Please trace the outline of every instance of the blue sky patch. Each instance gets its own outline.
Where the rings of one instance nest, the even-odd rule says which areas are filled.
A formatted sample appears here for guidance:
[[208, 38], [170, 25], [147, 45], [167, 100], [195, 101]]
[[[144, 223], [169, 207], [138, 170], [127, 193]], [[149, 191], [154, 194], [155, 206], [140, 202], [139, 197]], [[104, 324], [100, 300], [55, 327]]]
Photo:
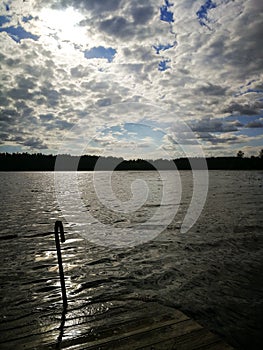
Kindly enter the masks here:
[[118, 125], [107, 128], [106, 128], [100, 132], [103, 136], [112, 135], [118, 140], [138, 141], [145, 139], [146, 137], [150, 137], [154, 142], [155, 148], [158, 143], [160, 145], [162, 140], [165, 133], [161, 130], [157, 129], [153, 126], [143, 124], [139, 123], [125, 123], [122, 125]]
[[19, 43], [24, 39], [31, 39], [35, 41], [37, 41], [39, 38], [40, 37], [24, 30], [21, 26], [16, 27], [12, 26], [9, 27], [1, 28], [0, 27], [0, 32], [6, 32], [15, 42]]
[[263, 90], [261, 89], [252, 89], [250, 88], [242, 92], [241, 92], [236, 93], [232, 96], [237, 97], [251, 93], [263, 94]]
[[26, 23], [32, 20], [34, 18], [30, 15], [28, 16], [24, 16], [22, 17], [22, 21]]
[[263, 92], [263, 90], [261, 89], [247, 89], [247, 90], [241, 93], [234, 95], [237, 96], [241, 96], [249, 93], [253, 93], [262, 94]]
[[161, 140], [164, 134], [163, 132], [159, 130], [155, 130], [155, 128], [151, 126], [138, 123], [125, 123], [124, 126], [125, 130], [126, 130], [131, 133], [133, 133], [138, 137], [141, 139], [142, 139], [145, 137], [150, 137], [156, 142]]
[[[262, 128], [243, 128], [243, 129], [238, 131], [238, 132], [234, 133], [237, 135], [245, 135], [249, 137], [262, 136]], [[254, 139], [255, 145], [255, 146], [259, 144], [256, 143], [259, 141], [255, 140]]]
[[174, 47], [177, 43], [176, 40], [173, 44], [169, 44], [165, 45], [161, 44], [157, 45], [153, 45], [154, 50], [155, 48], [156, 54], [158, 54], [160, 53], [160, 51], [164, 51]]
[[0, 26], [1, 26], [6, 23], [10, 22], [10, 18], [12, 17], [8, 16], [0, 16]]
[[172, 60], [168, 59], [163, 59], [165, 60], [160, 61], [158, 66], [158, 70], [160, 71], [164, 71], [170, 68], [168, 65], [168, 63]]
[[250, 86], [252, 83], [257, 81], [258, 80], [254, 79], [250, 81], [249, 81], [246, 86]]
[[173, 16], [173, 12], [169, 10], [169, 6], [170, 7], [174, 5], [167, 0], [165, 0], [165, 5], [162, 5], [160, 8], [160, 20], [170, 23], [174, 22]]
[[107, 48], [100, 46], [98, 47], [94, 47], [89, 50], [85, 50], [84, 53], [85, 58], [89, 59], [98, 58], [107, 59], [109, 63], [112, 62], [117, 51], [114, 49], [110, 47], [111, 48]]
[[210, 29], [210, 27], [206, 23], [211, 21], [208, 18], [208, 11], [212, 9], [217, 7], [217, 5], [211, 0], [206, 0], [205, 4], [201, 6], [199, 10], [196, 13], [199, 22], [201, 26], [205, 26]]
[[258, 119], [263, 118], [263, 115], [240, 115], [236, 116], [232, 115], [230, 115], [223, 120], [228, 121], [233, 121], [237, 120], [238, 121], [242, 124], [245, 125], [252, 122], [256, 122]]
[[[176, 39], [176, 34], [173, 32], [172, 27], [172, 23], [174, 22], [173, 13], [169, 8], [173, 6], [174, 6], [174, 4], [169, 2], [169, 0], [164, 0], [165, 4], [160, 7], [160, 20], [168, 23], [170, 28], [170, 33], [174, 35]], [[177, 41], [176, 40], [171, 44], [167, 43], [169, 44], [163, 45], [165, 44], [154, 45], [152, 46], [157, 54], [160, 54], [161, 51], [165, 51], [175, 47], [177, 45]], [[164, 71], [170, 68], [167, 63], [171, 62], [171, 60], [164, 57], [161, 58], [163, 59], [159, 62], [158, 69], [160, 71]]]

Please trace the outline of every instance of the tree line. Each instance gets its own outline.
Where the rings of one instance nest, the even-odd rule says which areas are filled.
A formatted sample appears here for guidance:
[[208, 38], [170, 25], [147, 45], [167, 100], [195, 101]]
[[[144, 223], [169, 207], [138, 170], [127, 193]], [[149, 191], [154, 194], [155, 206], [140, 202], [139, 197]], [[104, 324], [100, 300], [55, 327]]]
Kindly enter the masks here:
[[[56, 170], [71, 171], [90, 171], [97, 170], [96, 165], [99, 158], [100, 170], [112, 170], [114, 164], [117, 164], [115, 170], [152, 170], [156, 169], [165, 170], [172, 170], [174, 163], [178, 170], [204, 169], [204, 162], [202, 158], [180, 158], [172, 160], [159, 159], [155, 160], [146, 160], [142, 159], [130, 160], [126, 160], [116, 157], [102, 157], [91, 155], [84, 155], [80, 157], [66, 154], [64, 155], [47, 155], [39, 153], [32, 154], [26, 153], [0, 153], [0, 171], [52, 171]], [[243, 153], [238, 152], [236, 157], [210, 157], [206, 158], [207, 167], [211, 170], [263, 170], [263, 149], [258, 156], [245, 157]], [[56, 167], [59, 163], [59, 169]]]

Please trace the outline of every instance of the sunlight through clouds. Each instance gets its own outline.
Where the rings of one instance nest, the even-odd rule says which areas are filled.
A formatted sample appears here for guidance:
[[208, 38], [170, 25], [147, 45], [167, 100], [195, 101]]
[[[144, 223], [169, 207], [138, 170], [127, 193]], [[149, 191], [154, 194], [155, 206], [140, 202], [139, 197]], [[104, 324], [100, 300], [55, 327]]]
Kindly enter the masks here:
[[96, 43], [93, 43], [91, 38], [86, 35], [85, 27], [81, 27], [79, 24], [84, 17], [80, 12], [71, 7], [66, 9], [60, 10], [45, 8], [41, 10], [38, 16], [37, 26], [39, 30], [41, 37], [46, 44], [49, 44], [49, 41], [56, 41], [60, 48], [71, 48], [71, 52], [75, 50], [74, 45], [79, 45], [82, 47], [88, 44], [91, 45]]
[[[206, 153], [210, 155], [235, 154], [238, 149], [248, 149], [251, 154], [256, 154], [262, 146], [262, 136], [263, 98], [262, 73], [263, 64], [262, 21], [260, 14], [262, 3], [256, 0], [241, 1], [216, 0], [188, 1], [180, 0], [171, 2], [163, 0], [146, 1], [108, 0], [103, 1], [65, 0], [28, 1], [12, 0], [0, 4], [1, 74], [2, 87], [0, 94], [0, 111], [2, 131], [0, 150], [14, 149], [33, 152], [36, 144], [44, 153], [55, 152], [58, 146], [56, 141], [77, 122], [86, 118], [91, 134], [101, 127], [107, 127], [107, 123], [119, 125], [124, 122], [152, 122], [154, 127], [159, 126], [168, 131], [177, 120], [188, 122], [190, 126], [201, 129], [196, 131]], [[129, 102], [156, 104], [168, 112], [161, 115], [141, 115], [139, 110], [135, 120], [130, 120], [128, 115], [118, 116], [113, 111], [105, 117], [101, 111], [102, 107]], [[204, 130], [212, 127], [217, 128], [216, 135]], [[37, 135], [34, 142], [30, 142], [32, 129]], [[248, 129], [251, 134], [247, 139]]]

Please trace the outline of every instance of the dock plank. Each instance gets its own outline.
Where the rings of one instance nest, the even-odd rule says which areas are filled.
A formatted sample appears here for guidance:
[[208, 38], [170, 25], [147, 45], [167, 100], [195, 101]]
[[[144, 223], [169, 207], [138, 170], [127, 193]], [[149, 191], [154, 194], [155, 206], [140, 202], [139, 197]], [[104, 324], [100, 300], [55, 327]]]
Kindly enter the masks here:
[[9, 339], [5, 336], [10, 335], [11, 329], [7, 330], [7, 334], [3, 337], [0, 346], [1, 349], [36, 349], [40, 350], [55, 349], [80, 350], [84, 349], [91, 350], [175, 350], [192, 350], [196, 349], [203, 350], [227, 350], [234, 349], [227, 344], [218, 336], [206, 329], [198, 323], [180, 311], [154, 302], [130, 301], [125, 301], [122, 308], [114, 307], [98, 317], [86, 317], [74, 315], [73, 309], [67, 313], [63, 327], [63, 336], [59, 337], [61, 330], [58, 322], [42, 328], [42, 332], [37, 333], [37, 327], [32, 329], [32, 334], [25, 326], [25, 331], [23, 335], [23, 327]]

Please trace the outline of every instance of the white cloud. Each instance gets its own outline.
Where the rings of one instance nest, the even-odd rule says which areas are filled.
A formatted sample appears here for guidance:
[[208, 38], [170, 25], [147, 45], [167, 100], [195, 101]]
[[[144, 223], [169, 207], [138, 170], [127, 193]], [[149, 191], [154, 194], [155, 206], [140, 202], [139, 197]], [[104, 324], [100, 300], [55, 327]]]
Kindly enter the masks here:
[[[228, 1], [215, 0], [217, 7], [208, 12], [211, 30], [199, 24], [196, 13], [203, 2], [191, 0], [177, 0], [170, 9], [174, 14], [174, 21], [171, 25], [159, 19], [159, 7], [164, 3], [160, 0], [147, 1], [108, 0], [102, 2], [93, 0], [37, 1], [25, 2], [15, 0], [10, 3], [10, 11], [2, 4], [0, 8], [1, 16], [7, 16], [11, 20], [1, 27], [20, 26], [30, 33], [40, 36], [38, 40], [23, 39], [19, 45], [7, 32], [1, 32], [1, 77], [2, 87], [0, 97], [3, 135], [1, 149], [8, 140], [7, 134], [14, 139], [34, 134], [50, 149], [54, 150], [65, 132], [81, 120], [86, 119], [89, 133], [91, 137], [102, 127], [131, 122], [149, 121], [168, 132], [176, 120], [187, 121], [197, 129], [200, 138], [208, 140], [204, 132], [218, 131], [220, 135], [214, 135], [206, 145], [206, 152], [215, 152], [215, 145], [225, 141], [228, 153], [235, 152], [235, 146], [239, 145], [240, 138], [234, 133], [231, 141], [229, 132], [242, 129], [242, 123], [224, 122], [229, 114], [262, 117], [262, 80], [263, 56], [261, 2], [256, 0]], [[85, 59], [84, 50], [99, 46], [116, 49], [116, 53], [112, 63], [104, 58]], [[163, 109], [144, 113], [134, 103], [134, 110], [130, 109], [132, 102], [147, 102]], [[174, 44], [174, 46], [157, 54], [152, 45]], [[159, 61], [169, 59], [170, 68], [162, 72], [158, 70]], [[121, 102], [128, 102], [128, 107], [116, 113], [115, 107], [110, 106]], [[42, 115], [52, 115], [52, 119], [46, 120]], [[246, 125], [256, 125], [254, 119]], [[124, 141], [118, 146], [125, 147]]]

